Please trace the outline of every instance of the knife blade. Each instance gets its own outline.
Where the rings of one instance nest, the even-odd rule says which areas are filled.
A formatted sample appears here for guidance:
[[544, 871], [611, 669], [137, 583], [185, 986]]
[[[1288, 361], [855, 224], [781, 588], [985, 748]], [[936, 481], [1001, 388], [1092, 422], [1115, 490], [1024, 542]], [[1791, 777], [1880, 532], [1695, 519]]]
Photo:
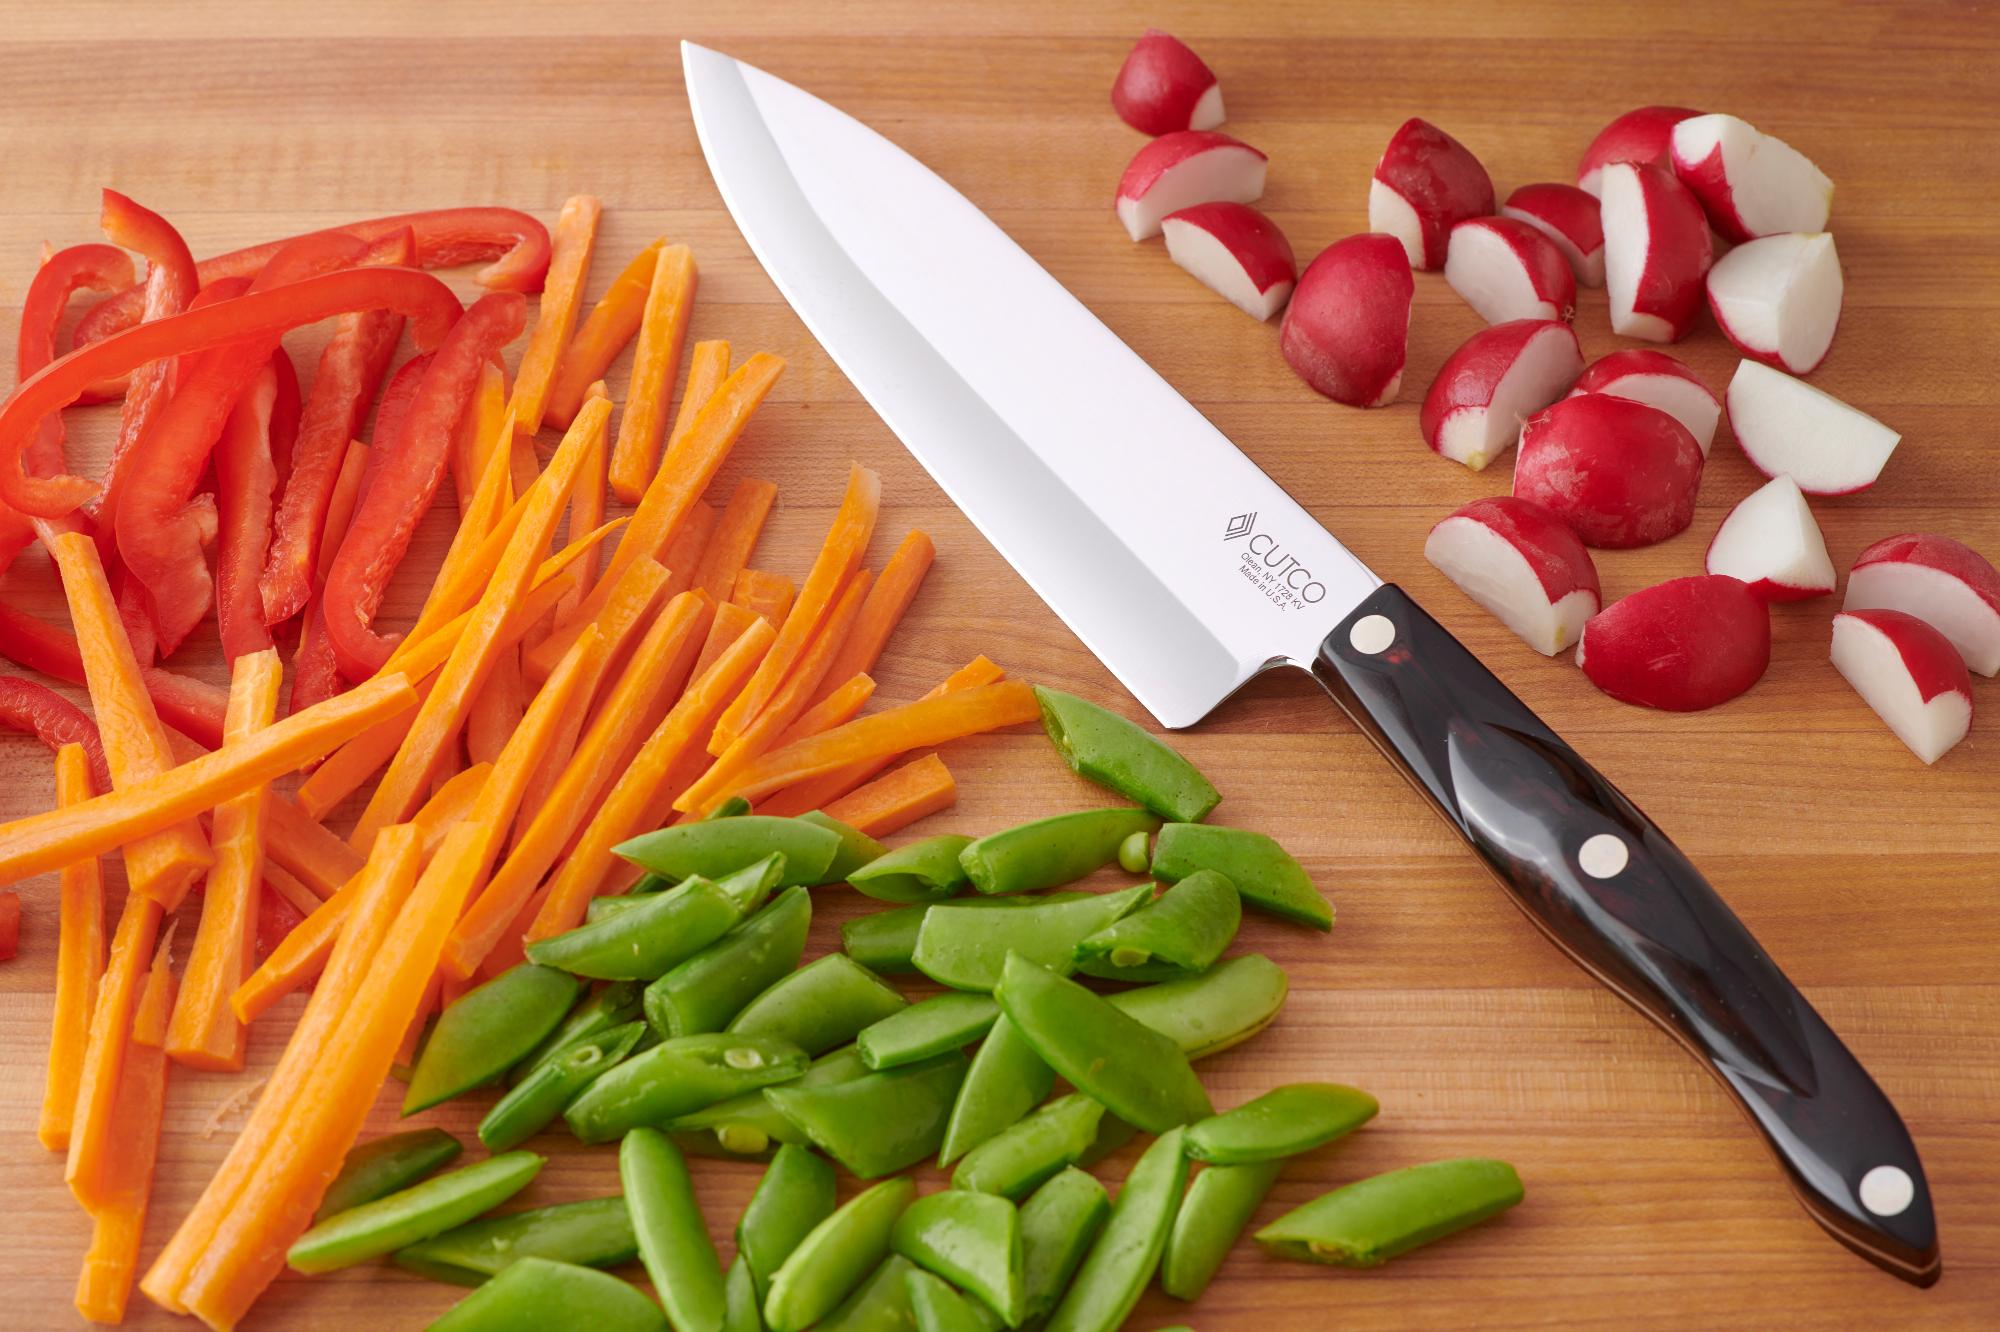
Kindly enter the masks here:
[[1188, 727], [1258, 672], [1280, 665], [1308, 669], [1411, 783], [1455, 827], [1531, 921], [1570, 956], [1702, 1060], [1764, 1138], [1808, 1212], [1840, 1242], [1908, 1282], [1929, 1286], [1941, 1270], [1931, 1199], [1918, 1152], [1894, 1106], [1703, 877], [1660, 830], [1400, 589], [1379, 579], [963, 195], [885, 137], [799, 88], [725, 55], [684, 41], [683, 66], [697, 134], [724, 203], [780, 292], [884, 421], [1016, 570], [1165, 727]]

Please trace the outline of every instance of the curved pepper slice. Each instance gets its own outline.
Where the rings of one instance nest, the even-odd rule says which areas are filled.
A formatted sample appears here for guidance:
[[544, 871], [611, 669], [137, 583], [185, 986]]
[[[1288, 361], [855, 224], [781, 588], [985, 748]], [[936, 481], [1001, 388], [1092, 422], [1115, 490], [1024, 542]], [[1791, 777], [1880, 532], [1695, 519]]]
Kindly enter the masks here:
[[258, 583], [270, 539], [275, 496], [278, 486], [278, 450], [288, 417], [295, 431], [301, 393], [289, 355], [280, 347], [233, 405], [214, 453], [218, 531], [215, 577], [218, 626], [225, 658], [233, 663], [238, 656], [272, 647], [272, 640], [264, 618]]
[[0, 725], [38, 738], [52, 751], [59, 753], [64, 745], [76, 742], [88, 755], [95, 790], [109, 790], [112, 784], [98, 729], [93, 720], [65, 698], [35, 681], [13, 676], [0, 676]]
[[[135, 272], [129, 257], [112, 244], [89, 243], [69, 247], [48, 256], [35, 274], [23, 299], [16, 358], [18, 379], [23, 382], [55, 360], [56, 331], [71, 295], [80, 290], [113, 291], [134, 281]], [[63, 427], [59, 417], [52, 416], [41, 422], [32, 448], [31, 463], [48, 475], [62, 470]]]

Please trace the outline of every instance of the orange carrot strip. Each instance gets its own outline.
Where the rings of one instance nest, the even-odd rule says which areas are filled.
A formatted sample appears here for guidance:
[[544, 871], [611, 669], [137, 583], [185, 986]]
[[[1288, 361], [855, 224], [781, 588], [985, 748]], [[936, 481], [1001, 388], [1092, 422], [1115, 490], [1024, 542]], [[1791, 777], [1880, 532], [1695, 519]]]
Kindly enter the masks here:
[[[129, 891], [99, 986], [75, 1104], [64, 1177], [72, 1193], [88, 1211], [103, 1207], [117, 1196], [115, 1102], [126, 1055], [133, 1010], [145, 966], [155, 946], [162, 911], [157, 901]], [[92, 800], [69, 808], [88, 809]]]
[[[217, 807], [211, 824], [216, 863], [206, 881], [200, 919], [165, 1044], [169, 1057], [188, 1066], [212, 1070], [241, 1071], [247, 1033], [228, 1005], [229, 998], [249, 972], [256, 940], [256, 917], [264, 865], [265, 789], [259, 785]], [[225, 725], [225, 745], [250, 738], [275, 720], [282, 672], [275, 649], [238, 656], [233, 670], [229, 711]]]
[[465, 734], [465, 746], [468, 757], [475, 762], [490, 763], [499, 753], [512, 729], [517, 726], [526, 705], [526, 687], [521, 674], [519, 647], [505, 648], [498, 653], [485, 685], [473, 699], [468, 712]]
[[855, 674], [836, 686], [819, 701], [803, 712], [774, 739], [771, 748], [779, 748], [842, 725], [858, 714], [875, 690], [875, 681], [867, 674]]
[[621, 501], [636, 504], [645, 493], [654, 474], [685, 337], [699, 278], [691, 251], [683, 245], [669, 245], [658, 253], [637, 340], [627, 399], [609, 469], [611, 488]]
[[512, 405], [515, 418], [531, 435], [543, 420], [546, 399], [559, 363], [575, 329], [585, 283], [591, 263], [603, 205], [594, 196], [578, 195], [565, 200], [552, 235], [551, 261], [539, 302], [536, 323], [518, 365]]
[[589, 384], [600, 377], [640, 329], [659, 253], [666, 243], [664, 237], [654, 240], [627, 265], [578, 328], [565, 349], [547, 396], [543, 424], [560, 429], [567, 428], [583, 401]]
[[[45, 1089], [37, 1137], [48, 1151], [65, 1151], [69, 1145], [71, 1125], [100, 977], [105, 967], [104, 902], [101, 866], [96, 858], [86, 858], [63, 868], [59, 877], [59, 932], [54, 1005]], [[64, 744], [54, 759], [57, 807], [74, 806], [94, 795], [88, 754], [80, 744]]]
[[700, 410], [729, 375], [731, 348], [726, 340], [698, 340], [690, 354], [689, 374], [683, 386], [673, 426], [667, 437], [669, 449], [687, 434]]
[[732, 603], [745, 607], [773, 624], [774, 629], [784, 622], [794, 601], [796, 588], [792, 580], [783, 575], [747, 567], [737, 575], [730, 599]]
[[777, 489], [771, 482], [757, 479], [745, 479], [739, 483], [726, 505], [714, 532], [704, 547], [694, 574], [693, 585], [702, 589], [719, 604], [728, 600], [738, 574], [747, 565], [776, 498]]
[[341, 540], [345, 534], [358, 501], [361, 481], [365, 473], [369, 454], [369, 447], [358, 440], [350, 441], [335, 481], [322, 527], [322, 535], [314, 573], [317, 580], [323, 583]]
[[669, 571], [668, 595], [676, 595], [693, 587], [701, 553], [715, 528], [718, 518], [717, 511], [704, 501], [697, 501], [690, 509], [679, 530], [668, 546], [662, 561]]
[[454, 432], [449, 458], [456, 498], [462, 515], [476, 490], [499, 434], [499, 427], [507, 406], [507, 388], [504, 368], [489, 362], [481, 368], [480, 378]]
[[541, 470], [541, 463], [532, 435], [517, 428], [508, 451], [513, 491], [517, 497], [525, 496], [532, 487]]
[[691, 674], [697, 678], [705, 674], [716, 658], [760, 617], [754, 611], [732, 602], [719, 605]]
[[483, 761], [475, 764], [454, 775], [438, 787], [410, 821], [420, 829], [423, 837], [422, 856], [426, 861], [435, 853], [452, 826], [469, 818], [496, 765]]
[[[265, 791], [263, 834], [266, 854], [265, 879], [305, 913], [345, 884], [360, 868], [364, 860], [352, 848], [304, 812], [292, 798], [270, 790]], [[168, 734], [175, 762], [181, 764], [211, 752], [199, 742], [170, 730]]]
[[[164, 728], [143, 682], [93, 539], [74, 532], [54, 535], [49, 544], [60, 572], [85, 667], [91, 700], [115, 788], [130, 788], [171, 768], [172, 758]], [[171, 825], [130, 845], [124, 853], [129, 888], [173, 911], [213, 859], [198, 827], [190, 820]]]
[[829, 805], [823, 812], [873, 837], [884, 837], [955, 803], [957, 790], [953, 777], [941, 759], [933, 752], [884, 774]]
[[[605, 509], [608, 459], [608, 445], [604, 439], [598, 437], [586, 456], [572, 494], [568, 530], [572, 532], [590, 531], [603, 523]], [[562, 622], [581, 600], [585, 590], [594, 582], [599, 562], [598, 551], [594, 548], [579, 565], [580, 587], [555, 608], [555, 622]], [[588, 392], [590, 396], [608, 398], [607, 386], [600, 380], [592, 384]]]
[[[423, 639], [443, 623], [464, 610], [477, 595], [479, 581], [490, 574], [492, 560], [498, 557], [493, 535], [497, 526], [515, 509], [511, 500], [511, 481], [506, 464], [493, 465], [498, 451], [486, 459], [488, 465], [461, 503], [460, 519], [415, 622], [399, 643]], [[471, 567], [476, 557], [482, 562], [477, 569]], [[503, 428], [513, 419], [503, 416]]]
[[[303, 882], [270, 860], [267, 846], [267, 855], [263, 869], [263, 882], [301, 917], [308, 915], [324, 900]], [[267, 792], [267, 805], [271, 802]]]
[[889, 639], [915, 597], [934, 559], [934, 544], [927, 534], [914, 530], [907, 535], [882, 570], [855, 625], [828, 669], [820, 695], [855, 674], [873, 671]]

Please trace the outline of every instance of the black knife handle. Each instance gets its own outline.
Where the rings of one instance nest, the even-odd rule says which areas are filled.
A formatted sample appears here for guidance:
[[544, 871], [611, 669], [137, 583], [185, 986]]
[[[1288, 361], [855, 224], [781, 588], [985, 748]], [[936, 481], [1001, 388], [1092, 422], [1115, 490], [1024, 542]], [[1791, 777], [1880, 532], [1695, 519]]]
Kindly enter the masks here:
[[1323, 642], [1311, 670], [1324, 687], [1471, 845], [1530, 920], [1571, 957], [1704, 1061], [1766, 1140], [1810, 1214], [1842, 1243], [1903, 1279], [1927, 1287], [1941, 1272], [1933, 1209], [1919, 1155], [1895, 1107], [1687, 858], [1629, 799], [1576, 753], [1403, 591], [1386, 584], [1364, 601]]

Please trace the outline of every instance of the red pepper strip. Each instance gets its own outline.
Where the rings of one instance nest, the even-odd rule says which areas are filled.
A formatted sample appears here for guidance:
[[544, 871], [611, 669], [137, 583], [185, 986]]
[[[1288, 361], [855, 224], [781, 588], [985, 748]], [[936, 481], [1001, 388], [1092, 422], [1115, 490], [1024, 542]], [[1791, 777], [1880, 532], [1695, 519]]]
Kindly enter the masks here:
[[[18, 379], [24, 381], [54, 361], [57, 329], [71, 295], [79, 289], [117, 291], [132, 284], [135, 274], [130, 258], [115, 246], [99, 243], [72, 246], [47, 257], [35, 274], [23, 300], [19, 339], [16, 352]], [[62, 455], [63, 428], [60, 416], [52, 413], [39, 422], [32, 442], [28, 445], [28, 465], [40, 476], [58, 476], [67, 469]], [[54, 518], [60, 514], [33, 515]]]
[[361, 495], [365, 496], [370, 483], [379, 470], [380, 447], [398, 433], [414, 402], [433, 358], [432, 354], [425, 353], [411, 358], [399, 367], [382, 392], [376, 411], [367, 465], [363, 474]]
[[[20, 665], [65, 682], [84, 686], [86, 679], [78, 642], [70, 632], [42, 620], [0, 599], [0, 654]], [[156, 667], [143, 667], [142, 677], [162, 722], [212, 748], [221, 746], [227, 699], [227, 690]]]
[[109, 771], [96, 724], [71, 702], [38, 682], [15, 676], [0, 676], [0, 724], [37, 737], [54, 753], [67, 743], [81, 744], [89, 758], [95, 790], [111, 790]]
[[[294, 362], [281, 346], [269, 362], [277, 379], [277, 390], [268, 430], [275, 486], [270, 498], [274, 509], [278, 492], [290, 477], [302, 414], [302, 393]], [[253, 570], [252, 574], [260, 574], [262, 570]]]
[[215, 567], [215, 596], [220, 637], [225, 658], [233, 664], [238, 656], [271, 648], [273, 641], [264, 620], [258, 581], [268, 547], [277, 481], [274, 438], [287, 411], [297, 420], [299, 386], [288, 356], [281, 347], [235, 402], [214, 452], [219, 533]]
[[389, 580], [407, 550], [416, 525], [433, 500], [447, 470], [456, 426], [475, 390], [486, 361], [521, 334], [525, 326], [525, 299], [516, 293], [490, 293], [473, 304], [438, 349], [406, 410], [391, 423], [393, 434], [379, 427], [364, 491], [328, 575], [322, 598], [327, 626], [341, 674], [352, 681], [369, 677], [388, 660], [396, 639], [376, 634], [370, 626]]

